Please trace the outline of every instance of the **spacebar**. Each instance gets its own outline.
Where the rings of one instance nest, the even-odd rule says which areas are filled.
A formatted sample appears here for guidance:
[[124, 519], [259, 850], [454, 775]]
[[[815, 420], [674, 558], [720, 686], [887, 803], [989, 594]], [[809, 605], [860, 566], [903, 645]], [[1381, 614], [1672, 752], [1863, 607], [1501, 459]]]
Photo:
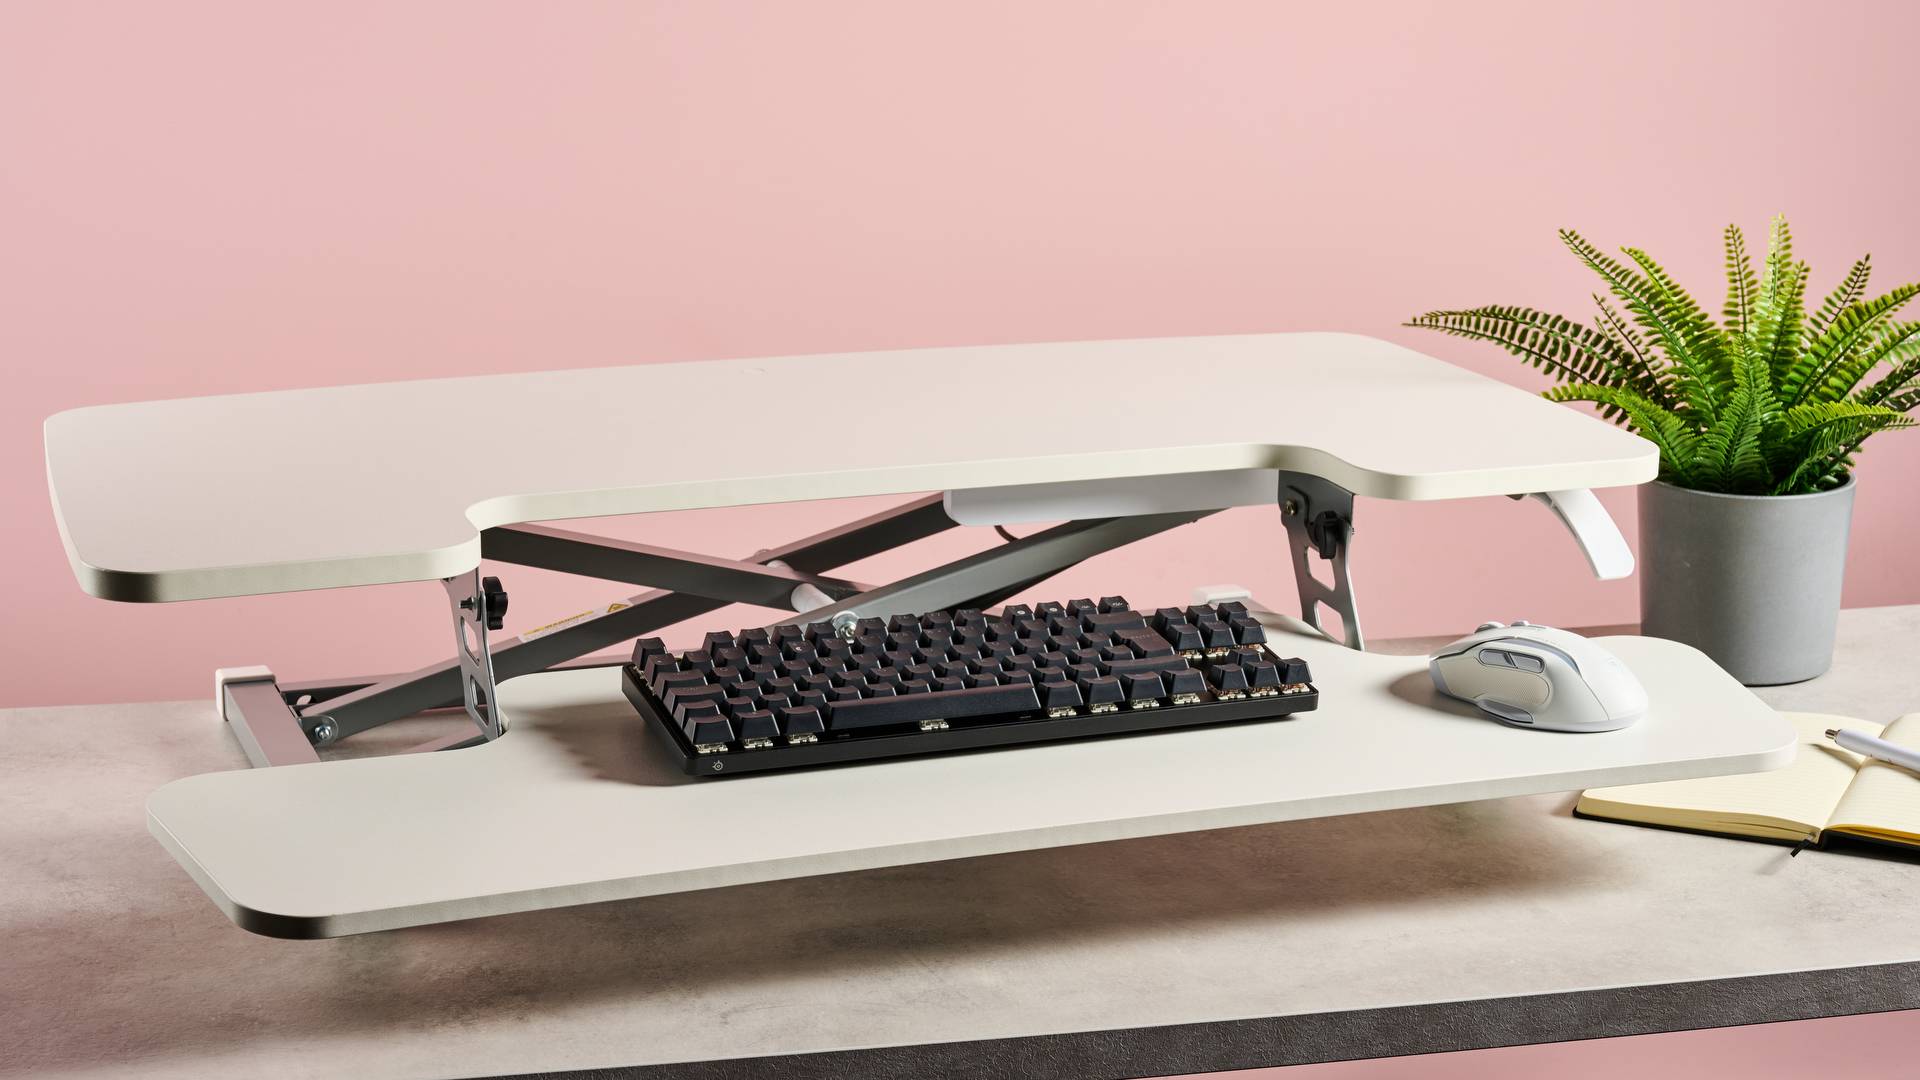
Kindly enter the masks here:
[[1030, 684], [1013, 684], [952, 691], [942, 691], [827, 703], [827, 728], [835, 731], [1004, 713], [1016, 713], [1038, 710], [1039, 703], [1035, 687]]

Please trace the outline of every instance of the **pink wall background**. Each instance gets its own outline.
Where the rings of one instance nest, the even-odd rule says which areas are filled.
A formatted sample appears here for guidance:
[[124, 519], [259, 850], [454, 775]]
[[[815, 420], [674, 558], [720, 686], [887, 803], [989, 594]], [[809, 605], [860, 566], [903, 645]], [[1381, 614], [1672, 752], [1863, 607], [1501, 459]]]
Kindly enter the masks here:
[[[1908, 4], [1479, 3], [462, 4], [7, 4], [0, 15], [0, 519], [7, 608], [0, 625], [0, 705], [200, 696], [215, 665], [266, 662], [292, 677], [399, 668], [438, 658], [448, 631], [432, 584], [146, 608], [86, 599], [70, 578], [47, 507], [38, 425], [55, 410], [113, 401], [494, 371], [946, 344], [1311, 329], [1374, 333], [1526, 387], [1542, 381], [1493, 350], [1399, 329], [1403, 317], [1434, 307], [1510, 301], [1583, 313], [1593, 282], [1556, 247], [1556, 226], [1650, 248], [1718, 307], [1719, 227], [1789, 212], [1823, 289], [1869, 248], [1885, 283], [1920, 278], [1908, 57], [1920, 17]], [[1489, 499], [1447, 506], [1363, 505], [1358, 546], [1363, 601], [1373, 634], [1444, 632], [1491, 616], [1589, 624], [1635, 617], [1632, 583], [1596, 584], [1541, 510]], [[1102, 559], [1045, 589], [1050, 596], [1125, 590], [1144, 603], [1176, 598], [1195, 582], [1237, 580], [1285, 596], [1275, 513], [1242, 510]], [[1853, 605], [1920, 601], [1912, 553], [1920, 433], [1884, 436], [1864, 459], [1846, 601]], [[731, 555], [827, 525], [857, 508], [801, 506], [629, 520], [609, 529]], [[516, 630], [627, 591], [511, 570]], [[1614, 1059], [1559, 1050], [1475, 1054], [1466, 1076], [1596, 1075]], [[1911, 1019], [1889, 1016], [1830, 1025], [1822, 1063], [1861, 1062], [1862, 1033], [1911, 1034]], [[1704, 1036], [1680, 1036], [1650, 1061], [1758, 1062]], [[1068, 423], [1097, 413], [1098, 400], [1024, 402], [1002, 422]], [[961, 534], [858, 572], [878, 578], [987, 540]], [[1425, 1075], [1408, 1063], [1325, 1067], [1328, 1077]], [[734, 430], [716, 402], [714, 439], [771, 439], [781, 433]], [[504, 426], [488, 449], [559, 435]], [[858, 433], [915, 420], [909, 403]], [[1607, 498], [1631, 534], [1631, 497]]]
[[[1556, 226], [1653, 249], [1718, 308], [1719, 228], [1789, 211], [1824, 287], [1869, 248], [1886, 284], [1920, 277], [1903, 55], [1920, 19], [1904, 5], [1838, 5], [1816, 20], [1794, 6], [1533, 4], [610, 4], [8, 5], [0, 15], [0, 471], [7, 592], [0, 705], [201, 695], [214, 665], [263, 662], [294, 677], [396, 668], [437, 659], [448, 633], [437, 587], [420, 585], [155, 607], [92, 601], [71, 580], [47, 508], [38, 425], [51, 412], [90, 403], [491, 371], [967, 343], [1312, 329], [1375, 333], [1520, 385], [1544, 384], [1503, 353], [1398, 327], [1410, 313], [1482, 302], [1528, 303], [1582, 314], [1595, 283], [1557, 246]], [[1597, 583], [1542, 509], [1496, 499], [1446, 505], [1361, 507], [1357, 555], [1370, 633], [1441, 633], [1497, 616], [1576, 624], [1633, 619], [1633, 583]], [[1048, 596], [1124, 590], [1145, 603], [1179, 598], [1192, 583], [1235, 579], [1281, 599], [1289, 593], [1274, 510], [1243, 510], [1105, 558], [1043, 590]], [[1920, 433], [1892, 433], [1865, 456], [1847, 603], [1920, 601], [1910, 550]], [[618, 522], [617, 532], [729, 555], [826, 526], [852, 507], [788, 507]], [[628, 592], [509, 568], [517, 630]], [[1098, 410], [1090, 400], [1027, 402], [996, 422], [1071, 423]], [[961, 534], [867, 575], [989, 541]], [[915, 417], [906, 403], [854, 431], [875, 438]], [[781, 433], [732, 429], [716, 401], [714, 439], [772, 439]], [[555, 435], [504, 425], [487, 451]], [[1608, 498], [1631, 532], [1631, 495]]]

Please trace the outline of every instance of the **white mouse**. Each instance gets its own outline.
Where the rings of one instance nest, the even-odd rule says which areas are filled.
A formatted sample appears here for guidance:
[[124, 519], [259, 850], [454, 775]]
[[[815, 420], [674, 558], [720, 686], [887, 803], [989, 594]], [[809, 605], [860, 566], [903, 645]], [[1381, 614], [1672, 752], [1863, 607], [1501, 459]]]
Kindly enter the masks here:
[[1481, 625], [1475, 632], [1436, 651], [1428, 659], [1433, 684], [1441, 693], [1471, 702], [1490, 715], [1509, 725], [1568, 732], [1601, 732], [1627, 727], [1645, 715], [1648, 705], [1647, 693], [1632, 672], [1616, 657], [1597, 644], [1572, 632], [1518, 621], [1509, 627], [1496, 622]]

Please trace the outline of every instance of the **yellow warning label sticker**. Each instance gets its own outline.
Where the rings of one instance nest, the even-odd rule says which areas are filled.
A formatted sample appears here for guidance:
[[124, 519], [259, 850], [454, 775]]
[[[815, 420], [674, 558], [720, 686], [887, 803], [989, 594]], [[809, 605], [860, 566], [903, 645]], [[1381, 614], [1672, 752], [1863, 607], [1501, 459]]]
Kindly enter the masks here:
[[631, 605], [623, 601], [610, 603], [603, 608], [590, 609], [525, 632], [518, 636], [518, 640], [524, 642], [531, 641], [570, 627], [625, 609]]

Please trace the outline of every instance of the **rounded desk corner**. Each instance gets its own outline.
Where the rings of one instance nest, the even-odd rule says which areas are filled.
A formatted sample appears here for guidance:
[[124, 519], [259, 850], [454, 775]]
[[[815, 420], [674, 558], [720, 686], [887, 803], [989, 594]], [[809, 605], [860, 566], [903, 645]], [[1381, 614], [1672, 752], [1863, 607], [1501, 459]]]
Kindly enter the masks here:
[[233, 898], [226, 888], [203, 867], [158, 816], [154, 804], [174, 784], [169, 784], [155, 791], [148, 799], [146, 809], [148, 831], [168, 851], [215, 905], [239, 928], [261, 936], [287, 940], [315, 940], [339, 936], [340, 932], [333, 917], [285, 914], [256, 908]]

